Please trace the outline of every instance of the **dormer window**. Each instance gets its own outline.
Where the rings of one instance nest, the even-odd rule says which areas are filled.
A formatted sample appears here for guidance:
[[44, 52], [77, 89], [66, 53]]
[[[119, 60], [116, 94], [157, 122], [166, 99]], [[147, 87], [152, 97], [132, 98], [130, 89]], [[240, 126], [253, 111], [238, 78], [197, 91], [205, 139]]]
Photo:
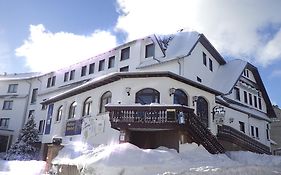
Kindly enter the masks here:
[[145, 58], [152, 57], [154, 57], [155, 49], [155, 47], [153, 43], [146, 45], [145, 48]]

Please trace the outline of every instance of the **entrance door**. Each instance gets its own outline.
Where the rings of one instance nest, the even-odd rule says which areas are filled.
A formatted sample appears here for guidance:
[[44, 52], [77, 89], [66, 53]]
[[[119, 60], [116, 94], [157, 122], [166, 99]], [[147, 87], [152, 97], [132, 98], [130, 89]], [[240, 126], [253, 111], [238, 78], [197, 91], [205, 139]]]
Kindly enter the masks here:
[[197, 114], [201, 120], [205, 127], [208, 127], [208, 104], [207, 102], [203, 97], [199, 96], [197, 100], [197, 109], [196, 107]]

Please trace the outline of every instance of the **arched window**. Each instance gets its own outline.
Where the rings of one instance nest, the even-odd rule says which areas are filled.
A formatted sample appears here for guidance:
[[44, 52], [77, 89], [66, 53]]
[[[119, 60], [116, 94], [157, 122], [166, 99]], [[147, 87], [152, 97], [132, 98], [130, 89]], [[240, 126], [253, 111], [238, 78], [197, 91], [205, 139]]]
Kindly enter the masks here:
[[197, 100], [197, 109], [196, 107], [197, 114], [200, 118], [205, 127], [208, 127], [208, 102], [203, 97], [199, 96]]
[[81, 115], [85, 116], [89, 116], [91, 112], [92, 106], [92, 101], [91, 97], [89, 97], [84, 101], [83, 108], [83, 114]]
[[109, 91], [105, 92], [101, 97], [100, 104], [100, 113], [106, 112], [105, 107], [105, 105], [111, 102], [112, 93]]
[[60, 121], [62, 117], [63, 107], [64, 106], [60, 106], [57, 111], [56, 121]]
[[146, 88], [141, 90], [136, 93], [136, 98], [135, 102], [138, 103], [143, 104], [141, 105], [155, 103], [159, 103], [160, 99], [160, 94], [157, 90], [150, 88]]
[[172, 103], [177, 104], [188, 106], [188, 97], [185, 93], [185, 92], [179, 89], [176, 89], [174, 94], [174, 98], [173, 100], [174, 102]]
[[70, 106], [69, 110], [69, 114], [68, 119], [70, 119], [75, 118], [76, 114], [76, 112], [77, 102], [73, 102]]

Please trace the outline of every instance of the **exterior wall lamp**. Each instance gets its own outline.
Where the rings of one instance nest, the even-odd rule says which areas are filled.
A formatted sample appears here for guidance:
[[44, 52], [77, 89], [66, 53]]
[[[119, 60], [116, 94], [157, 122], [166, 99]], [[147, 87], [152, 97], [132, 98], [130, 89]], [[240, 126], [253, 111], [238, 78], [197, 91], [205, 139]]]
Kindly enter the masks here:
[[174, 94], [176, 90], [175, 88], [170, 88], [169, 90], [169, 94], [170, 96]]
[[131, 87], [130, 89], [130, 87], [126, 87], [125, 90], [128, 96], [130, 96]]
[[215, 106], [213, 109], [212, 113], [213, 117], [213, 120], [216, 124], [221, 125], [224, 123], [225, 113], [227, 111], [225, 111], [223, 106]]

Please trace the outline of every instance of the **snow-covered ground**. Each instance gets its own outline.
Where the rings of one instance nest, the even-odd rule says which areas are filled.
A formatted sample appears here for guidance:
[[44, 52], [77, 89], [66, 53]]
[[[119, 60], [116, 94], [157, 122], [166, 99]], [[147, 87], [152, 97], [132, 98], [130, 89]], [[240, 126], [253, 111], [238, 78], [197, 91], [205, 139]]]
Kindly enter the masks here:
[[[79, 144], [65, 146], [59, 153], [59, 154], [53, 161], [54, 164], [77, 165], [78, 169], [81, 170], [81, 174], [90, 175], [227, 175], [274, 175], [281, 174], [281, 156], [262, 155], [249, 152], [244, 152], [240, 151], [236, 152], [229, 152], [226, 154], [213, 155], [207, 152], [202, 146], [198, 146], [195, 144], [186, 144], [181, 146], [181, 153], [178, 153], [174, 150], [163, 147], [156, 149], [141, 149], [129, 143], [125, 143], [123, 144], [116, 144], [105, 146], [101, 146], [94, 148], [89, 147], [85, 145]], [[45, 167], [45, 162], [41, 161], [0, 161], [0, 175], [16, 175], [20, 174], [29, 175], [37, 175], [42, 174]], [[60, 170], [55, 168], [53, 169], [58, 171]]]

